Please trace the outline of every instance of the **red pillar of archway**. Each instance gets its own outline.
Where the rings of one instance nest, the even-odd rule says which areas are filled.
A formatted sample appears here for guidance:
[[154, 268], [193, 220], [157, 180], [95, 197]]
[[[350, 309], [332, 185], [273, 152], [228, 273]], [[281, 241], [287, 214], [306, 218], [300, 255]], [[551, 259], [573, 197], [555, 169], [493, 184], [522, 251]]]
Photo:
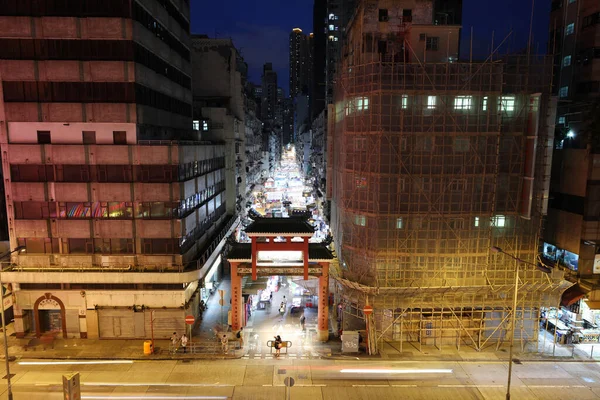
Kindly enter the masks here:
[[243, 325], [243, 315], [242, 287], [242, 280], [238, 273], [238, 267], [239, 263], [235, 262], [230, 262], [231, 270], [231, 322], [232, 330], [235, 331], [239, 330]]
[[328, 315], [329, 289], [329, 263], [320, 263], [322, 269], [322, 273], [319, 277], [319, 289], [318, 312], [317, 334], [318, 340], [324, 342], [328, 340], [329, 336], [329, 319]]

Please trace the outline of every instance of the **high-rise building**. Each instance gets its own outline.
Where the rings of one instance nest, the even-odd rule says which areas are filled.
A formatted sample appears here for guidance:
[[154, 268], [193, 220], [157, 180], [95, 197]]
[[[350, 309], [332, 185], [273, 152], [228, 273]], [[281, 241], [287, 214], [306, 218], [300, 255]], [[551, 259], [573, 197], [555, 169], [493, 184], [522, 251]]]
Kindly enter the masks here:
[[292, 100], [298, 95], [308, 95], [312, 89], [312, 59], [313, 32], [308, 35], [304, 34], [300, 28], [294, 28], [290, 34], [289, 39], [289, 93]]
[[573, 281], [578, 281], [583, 292], [590, 292], [587, 296], [590, 301], [586, 303], [590, 308], [600, 309], [600, 291], [594, 288], [599, 284], [600, 262], [600, 196], [598, 176], [600, 172], [600, 144], [598, 132], [600, 125], [600, 36], [600, 3], [595, 0], [555, 0], [551, 2], [550, 36], [549, 50], [554, 56], [555, 73], [553, 89], [558, 98], [555, 141], [548, 215], [544, 237], [544, 257], [566, 270]]
[[311, 121], [315, 119], [325, 108], [325, 80], [327, 36], [325, 31], [327, 18], [327, 0], [315, 0], [313, 7], [313, 43], [312, 48], [313, 54], [311, 67], [312, 71], [310, 106], [311, 110]]
[[189, 1], [122, 0], [41, 2], [27, 0], [19, 2], [4, 2], [0, 10], [0, 137], [11, 249], [19, 249], [11, 257], [12, 270], [1, 275], [13, 290], [16, 337], [58, 331], [63, 338], [142, 338], [151, 336], [166, 338], [174, 331], [184, 332], [186, 314], [198, 315], [199, 301], [205, 298], [221, 267], [220, 251], [236, 217], [226, 212], [224, 172], [225, 146], [200, 140], [210, 126], [193, 126], [192, 111]]
[[548, 90], [553, 66], [549, 56], [515, 55], [496, 62], [456, 63], [461, 25], [445, 25], [436, 20], [433, 1], [406, 1], [362, 0], [348, 25], [347, 36], [336, 83], [334, 104], [329, 106], [329, 140], [327, 185], [332, 184], [331, 225], [340, 266], [338, 280], [341, 289], [336, 304], [343, 304], [342, 329], [355, 329], [356, 318], [362, 318], [365, 303], [375, 310], [369, 317], [369, 349], [376, 351], [379, 338], [396, 342], [415, 341], [425, 345], [454, 345], [457, 340], [477, 350], [511, 337], [511, 311], [517, 261], [500, 252], [492, 253], [492, 245], [529, 263], [520, 269], [517, 323], [514, 333], [515, 341], [538, 343], [540, 308], [556, 306], [564, 289], [570, 286], [558, 269], [547, 275], [536, 269], [542, 223], [546, 212], [555, 101]]
[[262, 81], [261, 114], [261, 120], [266, 124], [274, 125], [277, 109], [278, 98], [277, 73], [273, 70], [272, 63], [266, 63], [263, 67]]

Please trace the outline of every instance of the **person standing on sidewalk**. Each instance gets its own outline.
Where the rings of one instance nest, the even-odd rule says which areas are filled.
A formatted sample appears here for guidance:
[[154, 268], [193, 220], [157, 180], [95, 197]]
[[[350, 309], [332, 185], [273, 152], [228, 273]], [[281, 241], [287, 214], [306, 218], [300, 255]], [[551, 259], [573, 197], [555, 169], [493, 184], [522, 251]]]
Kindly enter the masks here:
[[244, 341], [243, 336], [243, 328], [242, 326], [238, 332], [237, 332], [236, 336], [240, 344], [240, 348], [243, 348]]
[[300, 318], [300, 322], [302, 331], [305, 331], [305, 323], [306, 319], [304, 314], [304, 312]]
[[226, 334], [224, 334], [221, 339], [222, 350], [224, 354], [228, 354], [228, 339]]
[[178, 349], [177, 350], [179, 339], [179, 338], [176, 332], [173, 332], [173, 335], [171, 336], [172, 348], [172, 352], [175, 353], [176, 353]]
[[188, 343], [188, 339], [185, 333], [184, 333], [181, 338], [181, 345], [183, 349], [183, 353], [186, 353], [186, 347]]

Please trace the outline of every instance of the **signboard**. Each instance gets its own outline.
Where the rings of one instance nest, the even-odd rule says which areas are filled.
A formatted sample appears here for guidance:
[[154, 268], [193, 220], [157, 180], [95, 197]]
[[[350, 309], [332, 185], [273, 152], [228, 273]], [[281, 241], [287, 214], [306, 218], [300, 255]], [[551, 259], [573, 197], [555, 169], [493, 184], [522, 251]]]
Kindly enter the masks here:
[[365, 305], [363, 309], [363, 313], [367, 316], [373, 313], [373, 307], [369, 305]]
[[73, 374], [63, 375], [63, 390], [64, 400], [81, 400], [80, 381], [80, 377], [78, 372]]
[[594, 260], [593, 269], [593, 273], [596, 274], [600, 274], [600, 254], [596, 254]]
[[293, 387], [295, 383], [295, 380], [291, 377], [286, 377], [284, 380], [284, 382], [285, 386], [289, 387]]
[[9, 308], [13, 305], [13, 298], [12, 294], [8, 294], [10, 295], [6, 295], [3, 300], [3, 306], [5, 310]]
[[195, 324], [194, 323], [195, 319], [194, 318], [192, 315], [189, 315], [185, 317], [185, 323], [189, 325]]

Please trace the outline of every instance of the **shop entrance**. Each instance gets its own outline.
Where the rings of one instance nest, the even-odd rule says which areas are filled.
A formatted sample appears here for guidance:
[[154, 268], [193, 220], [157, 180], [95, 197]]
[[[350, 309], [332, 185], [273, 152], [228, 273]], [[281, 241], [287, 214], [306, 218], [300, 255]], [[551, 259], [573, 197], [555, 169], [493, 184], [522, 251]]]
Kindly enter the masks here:
[[60, 310], [39, 310], [38, 314], [40, 321], [40, 330], [42, 334], [47, 332], [62, 333], [62, 316]]
[[[251, 243], [234, 243], [227, 256], [231, 269], [231, 288], [232, 304], [231, 327], [234, 331], [246, 325], [249, 302], [253, 308], [256, 301], [256, 311], [269, 309], [270, 313], [278, 313], [284, 302], [282, 317], [291, 318], [305, 309], [315, 309], [316, 334], [319, 341], [327, 341], [329, 336], [328, 310], [329, 292], [329, 264], [334, 257], [324, 243], [309, 243], [308, 239], [314, 235], [314, 229], [304, 218], [291, 218], [258, 218], [246, 228], [246, 235], [251, 239]], [[242, 285], [244, 280], [248, 283], [266, 279], [268, 287], [260, 288], [255, 293], [248, 293], [254, 296], [244, 301]], [[279, 291], [279, 287], [286, 288], [285, 300], [284, 295], [270, 296]], [[312, 284], [313, 290], [307, 289]]]

